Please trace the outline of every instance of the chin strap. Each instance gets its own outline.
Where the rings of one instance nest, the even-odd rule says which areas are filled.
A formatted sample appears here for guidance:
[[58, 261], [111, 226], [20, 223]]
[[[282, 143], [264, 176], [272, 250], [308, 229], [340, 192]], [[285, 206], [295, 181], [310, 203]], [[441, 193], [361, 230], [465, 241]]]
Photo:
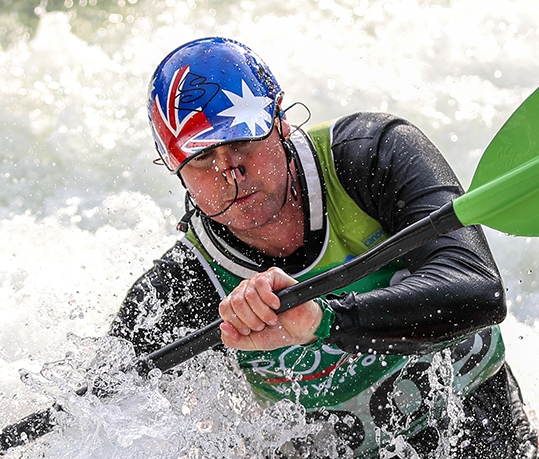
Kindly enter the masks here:
[[[290, 140], [286, 139], [281, 135], [281, 141], [286, 154], [287, 164], [287, 172], [290, 179], [290, 192], [294, 200], [298, 202], [297, 182], [293, 174], [290, 166], [293, 160], [294, 154], [294, 148]], [[287, 196], [285, 196], [285, 204], [286, 202]]]
[[189, 224], [192, 217], [195, 213], [197, 210], [197, 208], [193, 208], [186, 212], [179, 222], [178, 221], [177, 228], [176, 226], [177, 231], [186, 233], [189, 229]]

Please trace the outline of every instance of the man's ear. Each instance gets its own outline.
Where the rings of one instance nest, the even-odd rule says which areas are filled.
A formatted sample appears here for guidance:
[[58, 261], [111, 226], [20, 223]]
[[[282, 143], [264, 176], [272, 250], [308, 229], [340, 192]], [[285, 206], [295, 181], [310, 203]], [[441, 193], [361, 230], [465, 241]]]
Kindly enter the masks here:
[[285, 138], [288, 138], [291, 132], [291, 127], [289, 123], [285, 118], [282, 122], [282, 133]]

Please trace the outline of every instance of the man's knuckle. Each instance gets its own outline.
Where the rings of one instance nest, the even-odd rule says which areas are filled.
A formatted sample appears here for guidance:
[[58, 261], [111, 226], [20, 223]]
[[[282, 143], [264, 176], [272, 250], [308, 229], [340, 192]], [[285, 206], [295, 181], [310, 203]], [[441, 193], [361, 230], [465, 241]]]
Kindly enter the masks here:
[[249, 302], [251, 302], [255, 300], [258, 296], [256, 288], [249, 288], [245, 290], [244, 295], [245, 299]]

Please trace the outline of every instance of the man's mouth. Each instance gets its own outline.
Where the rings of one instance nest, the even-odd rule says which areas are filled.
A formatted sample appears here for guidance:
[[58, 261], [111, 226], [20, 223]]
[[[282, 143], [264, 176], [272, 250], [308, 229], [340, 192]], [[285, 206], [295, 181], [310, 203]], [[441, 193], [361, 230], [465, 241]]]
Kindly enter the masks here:
[[250, 191], [246, 193], [240, 193], [235, 199], [233, 198], [228, 201], [228, 203], [241, 204], [247, 203], [251, 201], [256, 193], [256, 191]]

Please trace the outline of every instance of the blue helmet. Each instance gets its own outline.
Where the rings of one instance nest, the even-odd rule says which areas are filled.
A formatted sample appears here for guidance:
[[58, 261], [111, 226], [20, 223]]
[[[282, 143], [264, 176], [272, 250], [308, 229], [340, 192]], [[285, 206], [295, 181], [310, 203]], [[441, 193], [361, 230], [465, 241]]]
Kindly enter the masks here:
[[277, 108], [282, 95], [280, 87], [267, 65], [248, 47], [230, 39], [211, 37], [192, 41], [181, 46], [169, 54], [158, 66], [151, 81], [149, 95], [149, 117], [158, 152], [165, 165], [176, 174], [186, 162], [194, 156], [214, 147], [231, 142], [261, 139], [269, 135], [273, 127]]

